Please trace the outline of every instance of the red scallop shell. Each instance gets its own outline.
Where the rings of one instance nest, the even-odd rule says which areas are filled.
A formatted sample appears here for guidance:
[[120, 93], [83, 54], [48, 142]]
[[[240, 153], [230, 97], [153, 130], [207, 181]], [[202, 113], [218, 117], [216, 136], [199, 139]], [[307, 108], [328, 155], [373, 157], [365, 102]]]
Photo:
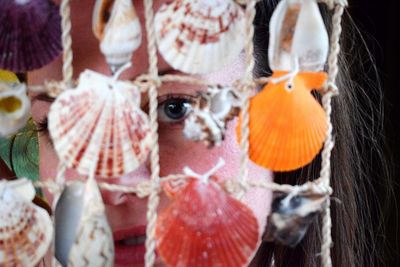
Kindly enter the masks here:
[[157, 248], [159, 254], [168, 266], [244, 266], [248, 263], [255, 252], [257, 247], [259, 236], [258, 222], [250, 208], [232, 197], [220, 188], [218, 184], [212, 181], [206, 183], [198, 179], [190, 179], [187, 186], [169, 207], [160, 214], [156, 227]]

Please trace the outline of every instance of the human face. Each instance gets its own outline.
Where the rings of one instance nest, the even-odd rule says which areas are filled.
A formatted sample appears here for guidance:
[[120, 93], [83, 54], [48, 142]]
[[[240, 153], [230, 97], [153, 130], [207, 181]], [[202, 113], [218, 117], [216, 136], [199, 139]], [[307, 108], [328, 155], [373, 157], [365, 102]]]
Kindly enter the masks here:
[[[159, 107], [158, 111], [159, 121], [159, 136], [161, 176], [182, 173], [183, 167], [187, 166], [196, 172], [201, 173], [206, 172], [215, 165], [219, 158], [223, 158], [227, 164], [215, 174], [221, 179], [227, 179], [236, 178], [239, 173], [240, 161], [240, 148], [236, 141], [235, 132], [236, 120], [229, 122], [225, 140], [221, 146], [209, 149], [201, 143], [196, 143], [184, 138], [182, 132], [182, 121], [186, 114], [183, 108], [177, 119], [173, 119], [165, 108], [166, 103], [179, 105], [189, 103], [197, 92], [207, 88], [197, 86], [173, 83], [165, 83], [159, 89]], [[106, 213], [114, 235], [116, 251], [115, 266], [142, 266], [145, 252], [144, 245], [146, 218], [147, 199], [140, 199], [134, 195], [117, 192], [102, 191], [102, 195], [106, 208]], [[71, 1], [72, 33], [74, 57], [73, 65], [76, 78], [83, 69], [90, 69], [106, 74], [110, 73], [103, 57], [99, 50], [99, 45], [91, 31], [91, 11], [95, 0], [86, 0], [82, 1]], [[258, 220], [261, 234], [265, 226], [266, 217], [269, 211], [271, 199], [271, 193], [262, 189], [251, 188], [242, 199], [253, 211]], [[51, 145], [48, 135], [42, 133], [39, 137], [40, 161], [40, 179], [55, 179], [58, 162], [57, 156]], [[235, 62], [220, 71], [199, 77], [208, 81], [228, 84], [240, 78], [244, 71], [243, 58], [239, 57]], [[39, 70], [29, 73], [28, 79], [30, 84], [41, 84], [44, 80], [61, 79], [62, 62], [60, 57], [49, 65]], [[135, 171], [114, 179], [107, 180], [100, 178], [97, 180], [122, 185], [132, 186], [150, 177], [150, 165], [147, 161]], [[142, 45], [134, 54], [132, 59], [133, 67], [126, 71], [123, 77], [127, 79], [132, 79], [147, 71], [147, 42], [144, 37]], [[39, 122], [46, 118], [50, 105], [47, 101], [35, 100], [32, 107], [34, 121]], [[271, 172], [250, 162], [249, 167], [249, 179], [271, 181], [272, 177]], [[172, 70], [166, 62], [159, 56], [158, 68], [164, 73], [180, 73]], [[134, 1], [144, 31], [143, 0]], [[69, 168], [66, 173], [66, 180], [79, 178], [84, 179], [75, 171]], [[168, 198], [162, 193], [159, 207], [159, 211], [166, 207], [169, 202]], [[123, 241], [139, 237], [140, 245], [126, 245]], [[155, 1], [156, 11], [165, 0]], [[147, 106], [147, 97], [143, 94], [142, 103], [143, 107]], [[157, 264], [162, 267], [162, 263], [158, 258]], [[52, 195], [47, 194], [50, 201]]]

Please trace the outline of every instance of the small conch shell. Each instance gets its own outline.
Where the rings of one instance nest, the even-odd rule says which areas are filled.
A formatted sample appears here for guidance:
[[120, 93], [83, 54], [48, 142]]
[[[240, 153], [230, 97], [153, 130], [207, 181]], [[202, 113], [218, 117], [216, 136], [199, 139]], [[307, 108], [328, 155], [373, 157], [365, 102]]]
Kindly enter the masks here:
[[230, 0], [176, 0], [160, 7], [155, 16], [156, 39], [160, 53], [164, 58], [173, 68], [188, 73], [197, 74], [213, 72], [232, 62], [237, 57], [244, 48], [245, 40], [245, 18], [243, 10], [238, 4]]
[[72, 245], [75, 241], [77, 230], [82, 216], [83, 202], [85, 187], [82, 182], [77, 181], [67, 186], [64, 189], [57, 202], [55, 209], [55, 256], [56, 258], [62, 266], [67, 266], [69, 255]]
[[98, 186], [93, 178], [89, 178], [86, 183], [83, 201], [82, 213], [78, 227], [76, 231], [75, 240], [70, 249], [68, 260], [68, 266], [113, 266], [114, 260], [114, 243], [111, 229], [108, 223], [105, 213], [105, 209]]
[[140, 90], [129, 82], [119, 81], [114, 78], [106, 76], [87, 70], [80, 75], [78, 87], [74, 90], [68, 90], [61, 94], [51, 106], [49, 114], [49, 130], [58, 156], [68, 167], [74, 168], [83, 175], [92, 175], [91, 170], [95, 169], [95, 175], [107, 178], [118, 177], [134, 170], [146, 160], [152, 143], [148, 116], [140, 108]]
[[314, 0], [282, 0], [277, 6], [271, 18], [270, 26], [269, 59], [270, 66], [272, 70], [289, 71], [294, 70], [294, 63], [300, 71], [322, 71], [327, 58], [329, 50], [329, 41], [327, 31], [325, 26], [316, 1]]
[[209, 146], [220, 145], [224, 138], [228, 121], [237, 116], [240, 110], [241, 100], [239, 95], [229, 87], [218, 88], [216, 87], [211, 87], [205, 92], [199, 92], [197, 102], [194, 104], [191, 112], [186, 120], [183, 132], [186, 138], [197, 141], [204, 141]]
[[53, 233], [53, 228], [51, 220], [46, 211], [38, 207], [31, 203], [35, 192], [32, 183], [25, 179], [20, 181], [0, 181], [0, 266], [8, 267], [21, 266], [36, 266], [45, 255], [50, 245]]
[[8, 135], [16, 133], [20, 129], [25, 126], [30, 116], [30, 102], [28, 97], [26, 93], [26, 84], [14, 84], [4, 83], [0, 82], [0, 137], [8, 136]]
[[258, 223], [251, 209], [225, 192], [218, 184], [211, 180], [206, 182], [197, 178], [188, 179], [188, 185], [178, 194], [170, 205], [158, 216], [156, 227], [157, 251], [167, 266], [245, 266], [251, 259], [256, 250], [259, 237], [259, 230]]
[[[249, 114], [250, 118], [249, 126], [250, 134], [249, 138], [250, 146], [249, 153], [251, 160], [259, 165], [274, 171], [289, 171], [294, 170], [306, 165], [312, 161], [321, 149], [327, 133], [327, 119], [324, 110], [311, 93], [312, 90], [321, 88], [327, 77], [326, 73], [310, 73], [304, 72], [294, 76], [291, 89], [287, 88], [288, 83], [286, 80], [276, 83], [271, 82], [259, 93], [250, 100]], [[275, 72], [272, 79], [278, 79], [286, 74], [283, 72]], [[240, 126], [237, 130], [240, 137]]]
[[276, 241], [286, 246], [295, 247], [300, 243], [306, 233], [309, 226], [326, 206], [329, 195], [320, 193], [313, 192], [310, 190], [302, 190], [293, 194], [288, 194], [281, 192], [274, 192], [272, 207], [272, 211], [267, 219], [267, 226], [263, 238], [267, 242]]
[[[114, 72], [127, 63], [130, 62], [133, 52], [139, 47], [142, 41], [142, 34], [140, 22], [131, 0], [97, 0], [93, 16], [93, 29], [95, 36], [99, 38], [100, 42], [100, 48], [112, 70]], [[109, 12], [112, 5], [111, 14], [106, 13]], [[107, 15], [111, 17], [106, 21]]]

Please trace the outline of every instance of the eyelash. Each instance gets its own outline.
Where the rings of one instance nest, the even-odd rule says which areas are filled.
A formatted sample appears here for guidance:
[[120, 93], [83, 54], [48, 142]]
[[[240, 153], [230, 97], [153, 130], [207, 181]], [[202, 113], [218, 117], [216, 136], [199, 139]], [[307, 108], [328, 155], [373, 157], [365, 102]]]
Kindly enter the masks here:
[[[166, 107], [164, 105], [168, 103], [168, 101], [175, 100], [179, 103], [179, 101], [187, 103], [189, 105], [193, 103], [194, 96], [189, 95], [177, 94], [176, 95], [172, 94], [170, 94], [163, 96], [159, 97], [158, 111], [159, 113], [161, 108], [161, 110]], [[36, 123], [36, 131], [40, 134], [45, 135], [43, 136], [49, 137], [48, 126], [48, 117], [46, 116], [40, 120]], [[184, 120], [187, 116], [190, 111], [190, 108], [189, 111], [181, 118], [174, 121], [171, 117], [170, 121], [161, 121], [161, 117], [160, 114], [158, 115], [160, 123], [173, 125], [182, 124]], [[51, 140], [50, 137], [49, 140]]]

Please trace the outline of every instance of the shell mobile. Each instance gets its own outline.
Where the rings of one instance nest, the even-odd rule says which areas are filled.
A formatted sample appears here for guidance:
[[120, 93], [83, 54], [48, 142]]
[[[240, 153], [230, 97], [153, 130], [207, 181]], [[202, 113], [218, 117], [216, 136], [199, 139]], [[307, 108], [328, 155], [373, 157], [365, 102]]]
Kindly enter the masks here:
[[[156, 253], [166, 266], [247, 266], [253, 258], [262, 239], [290, 246], [299, 244], [312, 220], [322, 213], [321, 266], [331, 267], [330, 249], [332, 245], [330, 218], [330, 156], [333, 146], [331, 114], [331, 100], [336, 90], [337, 60], [340, 49], [341, 17], [347, 4], [345, 0], [280, 0], [271, 18], [268, 52], [269, 64], [273, 72], [271, 77], [254, 77], [254, 22], [257, 0], [170, 0], [154, 10], [152, 0], [135, 1], [127, 0], [95, 0], [93, 4], [91, 29], [99, 41], [100, 49], [113, 75], [88, 70], [74, 74], [70, 0], [62, 0], [59, 7], [49, 0], [4, 0], [0, 6], [0, 68], [19, 73], [38, 69], [50, 63], [62, 52], [63, 56], [62, 80], [35, 85], [14, 82], [13, 74], [1, 71], [0, 96], [0, 138], [16, 134], [29, 118], [30, 102], [28, 95], [40, 93], [55, 97], [48, 115], [49, 132], [59, 163], [56, 177], [34, 182], [34, 186], [54, 195], [53, 218], [31, 202], [36, 192], [28, 180], [0, 181], [0, 266], [36, 266], [46, 253], [54, 253], [53, 266], [113, 266], [115, 257], [113, 234], [106, 215], [102, 191], [112, 191], [147, 199], [145, 254], [145, 267], [155, 266]], [[159, 88], [170, 82], [198, 86], [201, 90], [191, 105], [189, 113], [178, 132], [191, 140], [204, 142], [210, 149], [223, 143], [228, 124], [237, 125], [237, 135], [241, 156], [234, 177], [224, 177], [221, 161], [201, 176], [188, 167], [181, 173], [173, 173], [161, 178], [158, 136]], [[261, 167], [280, 172], [296, 170], [309, 164], [322, 151], [320, 179], [299, 185], [283, 185], [265, 180], [255, 181], [249, 177], [250, 160]], [[266, 233], [263, 237], [259, 219], [242, 200], [243, 194], [255, 187], [273, 191], [274, 199]], [[241, 57], [245, 65], [240, 79], [222, 84], [212, 83], [201, 75], [218, 71]], [[140, 169], [141, 165], [149, 168], [151, 178], [134, 185], [120, 185], [109, 178], [118, 178]], [[135, 55], [145, 39], [147, 48], [148, 72], [134, 75], [131, 68], [145, 63], [136, 61]], [[322, 19], [319, 4], [327, 5], [333, 16], [329, 34]], [[167, 74], [158, 69], [158, 54], [174, 71]], [[167, 194], [171, 201], [165, 209], [157, 209], [162, 192]], [[78, 172], [80, 179], [72, 179], [69, 168]], [[120, 76], [126, 70], [131, 79], [123, 80]]]

